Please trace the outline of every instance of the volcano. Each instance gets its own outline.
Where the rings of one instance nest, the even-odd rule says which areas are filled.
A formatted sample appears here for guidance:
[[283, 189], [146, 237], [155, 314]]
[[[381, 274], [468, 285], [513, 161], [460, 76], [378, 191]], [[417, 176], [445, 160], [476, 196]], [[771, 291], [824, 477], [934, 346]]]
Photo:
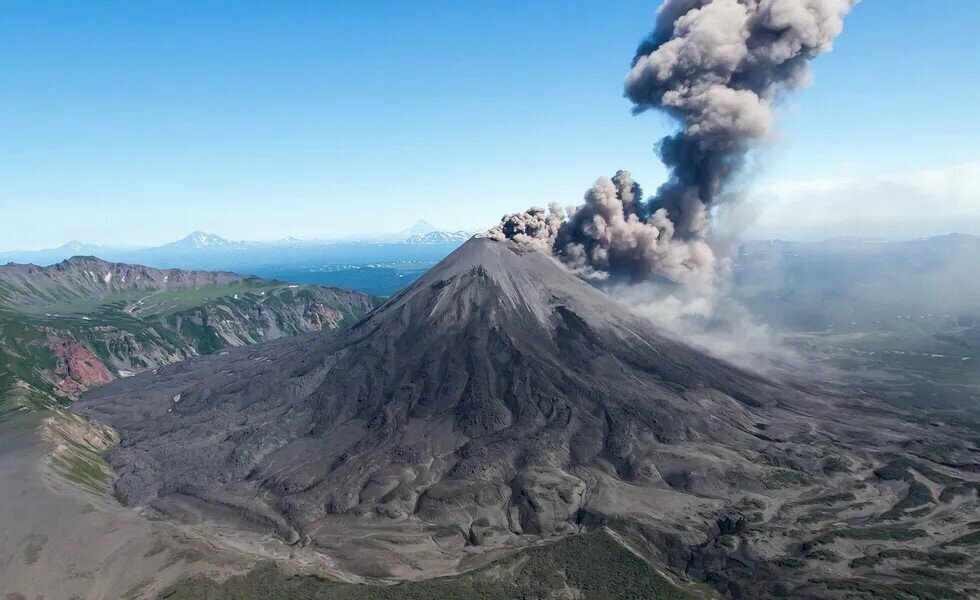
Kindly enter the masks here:
[[[505, 242], [474, 238], [347, 331], [290, 338], [172, 365], [93, 390], [75, 408], [122, 431], [125, 440], [107, 456], [119, 475], [115, 491], [123, 502], [187, 522], [230, 521], [239, 527], [272, 532], [287, 543], [327, 551], [349, 572], [375, 577], [416, 578], [457, 571], [511, 549], [629, 518], [661, 557], [676, 568], [692, 571], [692, 549], [704, 549], [720, 536], [739, 533], [753, 520], [770, 519], [787, 497], [818, 495], [826, 488], [848, 488], [837, 476], [863, 463], [872, 468], [871, 452], [884, 452], [903, 426], [888, 412], [749, 373], [672, 338], [543, 254]], [[873, 451], [856, 449], [852, 441], [867, 438], [869, 426], [882, 438]]]

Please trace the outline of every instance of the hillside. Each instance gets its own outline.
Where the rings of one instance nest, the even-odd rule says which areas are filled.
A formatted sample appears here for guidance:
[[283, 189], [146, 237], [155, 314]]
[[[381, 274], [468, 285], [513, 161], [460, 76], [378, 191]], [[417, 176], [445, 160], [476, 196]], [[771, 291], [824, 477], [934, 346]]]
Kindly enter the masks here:
[[603, 529], [589, 534], [566, 538], [555, 543], [520, 552], [493, 565], [457, 576], [383, 587], [334, 582], [313, 576], [288, 575], [271, 563], [263, 563], [248, 573], [219, 582], [199, 577], [180, 582], [164, 591], [160, 597], [169, 600], [244, 600], [248, 599], [331, 600], [520, 600], [544, 598], [587, 598], [591, 600], [705, 600], [718, 597], [706, 586], [688, 583], [668, 575], [652, 561], [638, 553], [611, 530]]
[[374, 307], [376, 299], [350, 290], [308, 285], [294, 285], [224, 272], [161, 270], [141, 266], [107, 262], [93, 257], [75, 257], [48, 267], [12, 264], [0, 266], [0, 351], [3, 361], [0, 371], [0, 414], [70, 400], [91, 387], [200, 354], [210, 354], [232, 347], [314, 331], [339, 329], [348, 326]]
[[238, 349], [225, 356], [201, 357], [101, 387], [85, 395], [72, 409], [120, 430], [126, 440], [106, 455], [117, 474], [114, 491], [124, 504], [217, 532], [251, 532], [321, 556], [339, 576], [408, 581], [461, 573], [523, 548], [612, 527], [679, 576], [705, 582], [730, 597], [838, 597], [837, 589], [861, 592], [857, 597], [903, 597], [907, 589], [933, 594], [939, 587], [921, 581], [945, 571], [951, 598], [966, 598], [976, 590], [975, 560], [959, 547], [977, 543], [969, 524], [980, 520], [976, 433], [955, 424], [916, 419], [860, 392], [795, 380], [775, 380], [736, 368], [672, 338], [543, 254], [521, 250], [509, 243], [474, 238], [381, 307], [339, 335], [311, 335]]

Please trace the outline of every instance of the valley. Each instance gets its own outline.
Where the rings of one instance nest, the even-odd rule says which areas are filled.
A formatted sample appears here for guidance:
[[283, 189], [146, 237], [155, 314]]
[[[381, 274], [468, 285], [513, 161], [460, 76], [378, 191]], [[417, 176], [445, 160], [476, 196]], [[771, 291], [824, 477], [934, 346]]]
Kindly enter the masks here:
[[48, 267], [25, 265], [0, 265], [0, 415], [22, 410], [63, 405], [89, 388], [193, 356], [216, 353], [224, 349], [287, 336], [346, 327], [374, 308], [380, 302], [374, 297], [343, 289], [286, 283], [220, 272], [162, 270], [103, 261], [92, 257], [76, 257]]

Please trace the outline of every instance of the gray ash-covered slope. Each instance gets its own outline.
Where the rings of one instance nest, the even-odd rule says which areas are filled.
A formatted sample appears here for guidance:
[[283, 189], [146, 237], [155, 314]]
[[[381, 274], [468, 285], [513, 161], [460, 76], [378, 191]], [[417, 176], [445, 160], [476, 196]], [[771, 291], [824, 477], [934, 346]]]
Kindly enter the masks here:
[[[277, 533], [287, 541], [313, 544], [350, 557], [358, 556], [351, 528], [396, 526], [399, 533], [449, 526], [465, 533], [458, 546], [412, 543], [414, 567], [435, 574], [457, 566], [420, 556], [461, 556], [475, 547], [516, 546], [532, 537], [574, 532], [619, 515], [639, 516], [681, 547], [703, 543], [720, 514], [750, 493], [767, 494], [783, 478], [795, 482], [820, 476], [822, 462], [876, 418], [867, 413], [860, 424], [842, 413], [836, 424], [829, 402], [738, 369], [668, 337], [543, 254], [519, 251], [512, 243], [473, 239], [383, 306], [340, 335], [310, 335], [234, 350], [227, 356], [197, 358], [95, 389], [77, 403], [78, 410], [121, 429], [125, 440], [109, 457], [120, 477], [115, 486], [120, 499], [182, 518], [213, 511]], [[370, 574], [409, 577], [388, 562]], [[833, 437], [814, 425], [818, 412], [834, 430]], [[346, 563], [353, 570], [368, 563]]]

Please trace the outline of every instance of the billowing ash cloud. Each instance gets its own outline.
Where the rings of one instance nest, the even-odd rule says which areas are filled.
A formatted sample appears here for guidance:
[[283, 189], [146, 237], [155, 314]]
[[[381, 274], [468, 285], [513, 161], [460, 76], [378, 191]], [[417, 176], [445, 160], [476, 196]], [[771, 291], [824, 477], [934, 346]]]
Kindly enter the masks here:
[[551, 251], [556, 237], [565, 217], [565, 211], [556, 203], [552, 202], [547, 211], [541, 207], [532, 207], [523, 213], [508, 214], [503, 217], [500, 224], [481, 235], [499, 241], [510, 239], [522, 245], [541, 251]]
[[487, 235], [501, 239], [507, 238], [553, 252], [584, 275], [600, 278], [614, 276], [637, 280], [663, 278], [680, 282], [712, 279], [719, 263], [706, 240], [711, 208], [735, 195], [731, 185], [752, 146], [771, 132], [775, 102], [785, 93], [808, 83], [807, 61], [830, 49], [843, 24], [843, 17], [857, 0], [667, 0], [658, 12], [653, 32], [640, 44], [625, 83], [625, 94], [633, 103], [634, 114], [657, 108], [678, 121], [679, 131], [660, 140], [656, 150], [670, 172], [668, 180], [645, 202], [640, 187], [622, 170], [613, 179], [600, 178], [586, 194], [584, 204], [571, 212], [567, 221], [540, 208], [521, 215], [510, 215]]
[[724, 199], [727, 184], [742, 165], [753, 143], [771, 132], [774, 102], [785, 92], [808, 82], [807, 61], [830, 49], [833, 39], [842, 31], [843, 19], [854, 0], [669, 0], [660, 8], [654, 31], [639, 47], [625, 85], [626, 95], [634, 104], [635, 114], [651, 108], [660, 109], [681, 122], [680, 131], [659, 141], [658, 154], [670, 170], [670, 177], [652, 200], [653, 208], [665, 208], [679, 237], [704, 236], [711, 204]]
[[611, 179], [601, 177], [585, 195], [584, 204], [575, 209], [556, 235], [552, 250], [584, 277], [605, 278], [611, 274], [626, 276], [633, 280], [651, 279], [661, 275], [675, 281], [685, 281], [713, 272], [714, 256], [709, 246], [702, 240], [676, 240], [674, 227], [665, 210], [659, 209], [650, 214], [642, 198], [642, 189], [627, 171], [620, 171]]

